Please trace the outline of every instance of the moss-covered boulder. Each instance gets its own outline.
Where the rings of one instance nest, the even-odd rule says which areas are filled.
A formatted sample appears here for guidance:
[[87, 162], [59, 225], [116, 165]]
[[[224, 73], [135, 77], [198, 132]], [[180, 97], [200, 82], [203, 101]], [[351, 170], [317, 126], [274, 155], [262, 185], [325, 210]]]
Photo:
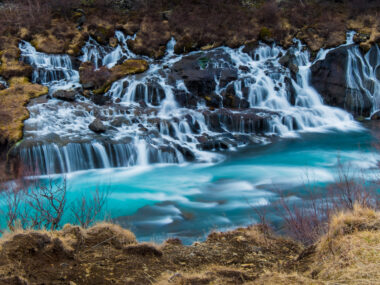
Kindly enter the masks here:
[[0, 52], [1, 65], [0, 66], [0, 76], [4, 77], [5, 79], [9, 79], [12, 77], [26, 77], [30, 78], [34, 69], [31, 66], [19, 61], [18, 59], [20, 54], [20, 51], [15, 47], [13, 47], [6, 50]]
[[94, 89], [93, 94], [100, 94], [105, 93], [112, 83], [126, 76], [141, 73], [146, 71], [150, 67], [147, 61], [140, 59], [130, 59], [125, 61], [121, 64], [117, 65], [110, 69], [103, 67], [96, 70], [94, 65], [90, 62], [86, 62], [81, 65], [79, 69], [80, 77], [80, 81], [82, 85], [85, 89]]
[[23, 135], [23, 122], [29, 117], [29, 113], [26, 107], [30, 100], [48, 93], [48, 88], [44, 86], [30, 83], [26, 77], [15, 77], [10, 80], [10, 84], [9, 88], [0, 91], [0, 143], [9, 142], [7, 143], [13, 144], [20, 140]]

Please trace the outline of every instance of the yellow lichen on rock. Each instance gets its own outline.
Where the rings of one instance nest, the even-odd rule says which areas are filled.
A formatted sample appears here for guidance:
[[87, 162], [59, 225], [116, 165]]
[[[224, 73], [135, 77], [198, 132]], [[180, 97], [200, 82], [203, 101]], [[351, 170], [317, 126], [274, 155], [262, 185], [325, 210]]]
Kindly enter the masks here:
[[27, 77], [14, 77], [9, 81], [10, 87], [4, 90], [0, 91], [0, 141], [7, 142], [11, 144], [15, 143], [21, 139], [23, 135], [23, 122], [29, 117], [29, 113], [26, 107], [30, 100], [48, 93], [48, 88], [44, 86], [30, 83]]

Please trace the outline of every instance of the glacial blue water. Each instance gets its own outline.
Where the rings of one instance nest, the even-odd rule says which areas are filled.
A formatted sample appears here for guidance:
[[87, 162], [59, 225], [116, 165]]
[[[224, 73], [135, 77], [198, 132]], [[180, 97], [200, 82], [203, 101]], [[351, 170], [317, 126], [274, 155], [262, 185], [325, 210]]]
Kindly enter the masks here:
[[[68, 186], [68, 203], [84, 193], [89, 194], [96, 189], [109, 192], [108, 202], [105, 210], [107, 217], [134, 231], [139, 240], [149, 240], [160, 241], [169, 237], [178, 237], [187, 243], [203, 238], [212, 230], [224, 230], [256, 223], [257, 219], [255, 208], [266, 208], [269, 220], [276, 223], [280, 218], [272, 204], [280, 197], [279, 193], [285, 191], [288, 198], [303, 201], [308, 185], [320, 186], [321, 196], [325, 185], [334, 182], [338, 164], [341, 163], [358, 175], [365, 175], [369, 181], [374, 177], [378, 161], [380, 157], [374, 146], [377, 140], [368, 129], [354, 132], [336, 132], [304, 134], [297, 138], [278, 139], [275, 143], [261, 146], [253, 146], [225, 153], [224, 161], [215, 165], [207, 164], [161, 165], [137, 166], [128, 168], [102, 169], [76, 172], [66, 175]], [[62, 179], [61, 175], [55, 179]]]

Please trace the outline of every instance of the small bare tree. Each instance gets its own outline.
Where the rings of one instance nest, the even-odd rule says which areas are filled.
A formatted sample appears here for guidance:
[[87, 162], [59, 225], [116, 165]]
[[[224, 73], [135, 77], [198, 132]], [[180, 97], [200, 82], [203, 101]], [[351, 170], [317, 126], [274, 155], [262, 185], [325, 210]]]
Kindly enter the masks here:
[[99, 191], [98, 187], [95, 192], [91, 195], [87, 195], [83, 193], [80, 198], [75, 201], [71, 203], [70, 208], [71, 212], [76, 223], [80, 225], [81, 227], [86, 228], [96, 221], [97, 218], [102, 211], [107, 201], [109, 194], [109, 190]]
[[4, 215], [8, 229], [14, 231], [17, 227], [21, 227], [23, 229], [37, 229], [46, 228], [54, 230], [58, 229], [61, 224], [62, 218], [66, 208], [66, 199], [67, 187], [66, 178], [64, 178], [62, 182], [55, 182], [50, 178], [46, 184], [37, 180], [27, 180], [23, 179], [14, 183], [9, 189], [5, 190], [2, 194], [5, 205]]
[[59, 183], [49, 179], [48, 183], [39, 182], [35, 182], [34, 186], [29, 189], [27, 196], [26, 205], [30, 210], [23, 219], [28, 219], [30, 222], [30, 228], [47, 228], [53, 230], [57, 230], [60, 226], [61, 221], [65, 210], [66, 205], [67, 183], [66, 178], [63, 178], [62, 182]]
[[21, 189], [17, 188], [13, 186], [3, 192], [2, 191], [2, 196], [5, 206], [5, 210], [4, 208], [3, 214], [5, 218], [7, 226], [9, 230], [14, 231], [16, 228], [19, 221], [21, 217], [22, 210], [22, 206], [21, 202], [25, 196], [25, 192]]

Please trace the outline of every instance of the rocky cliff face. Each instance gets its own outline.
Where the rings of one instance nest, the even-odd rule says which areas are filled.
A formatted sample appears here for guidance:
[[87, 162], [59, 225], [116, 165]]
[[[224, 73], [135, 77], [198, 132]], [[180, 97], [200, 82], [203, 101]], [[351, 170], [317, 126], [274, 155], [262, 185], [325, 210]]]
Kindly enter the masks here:
[[322, 96], [326, 104], [344, 109], [350, 112], [355, 116], [360, 116], [369, 117], [371, 113], [378, 109], [380, 69], [380, 54], [379, 49], [375, 44], [365, 55], [356, 44], [351, 45], [347, 45], [331, 51], [326, 55], [325, 59], [317, 61], [311, 68], [312, 76], [311, 83]]

